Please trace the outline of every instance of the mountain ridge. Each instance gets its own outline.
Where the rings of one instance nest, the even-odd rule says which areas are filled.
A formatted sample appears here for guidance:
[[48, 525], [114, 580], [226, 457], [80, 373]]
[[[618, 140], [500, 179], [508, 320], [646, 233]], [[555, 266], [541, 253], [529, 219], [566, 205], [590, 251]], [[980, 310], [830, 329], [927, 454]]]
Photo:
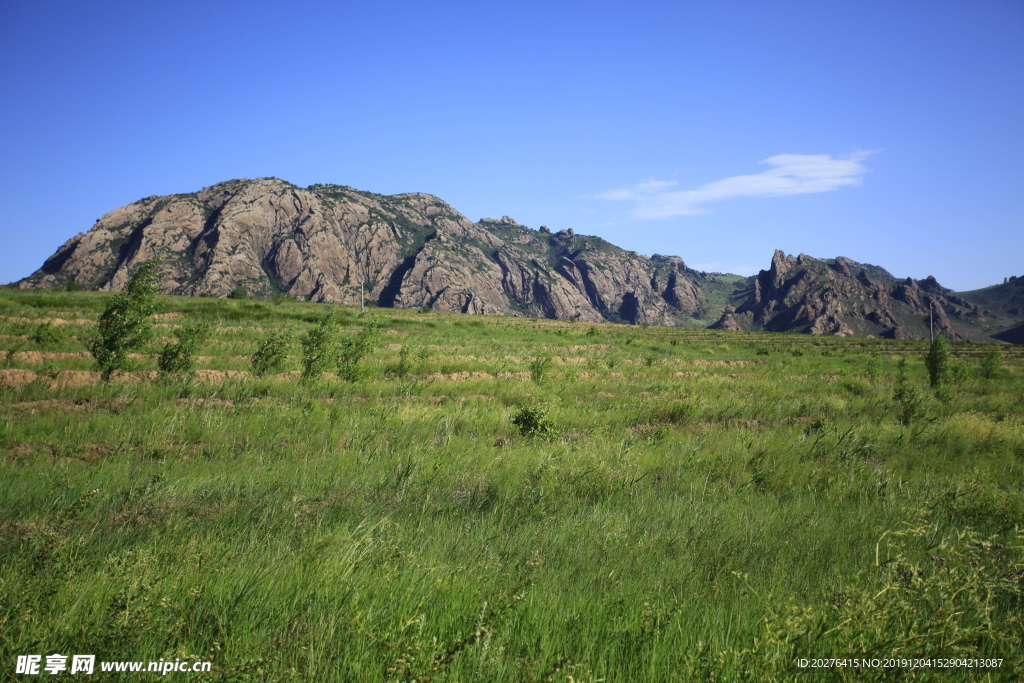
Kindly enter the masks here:
[[226, 296], [239, 285], [262, 298], [279, 293], [308, 301], [358, 304], [363, 296], [381, 306], [423, 308], [479, 314], [518, 315], [586, 321], [803, 332], [821, 334], [918, 338], [929, 335], [929, 323], [952, 340], [990, 340], [1021, 322], [1024, 278], [958, 296], [932, 279], [898, 279], [882, 267], [842, 257], [825, 259], [775, 252], [769, 269], [751, 277], [697, 271], [677, 256], [644, 256], [616, 246], [599, 237], [577, 234], [572, 230], [531, 229], [506, 216], [472, 222], [437, 196], [414, 192], [385, 196], [340, 185], [314, 184], [304, 189], [278, 178], [228, 180], [192, 193], [147, 197], [104, 214], [89, 231], [70, 238], [33, 274], [14, 284], [21, 288], [61, 288], [71, 283], [87, 289], [119, 290], [142, 261], [161, 257], [158, 280], [162, 294]]

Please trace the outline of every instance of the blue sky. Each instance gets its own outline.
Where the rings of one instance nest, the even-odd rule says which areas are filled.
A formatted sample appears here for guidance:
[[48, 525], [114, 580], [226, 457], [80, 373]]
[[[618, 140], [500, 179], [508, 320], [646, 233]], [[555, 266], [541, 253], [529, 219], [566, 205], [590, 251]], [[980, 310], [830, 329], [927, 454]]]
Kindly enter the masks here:
[[0, 0], [0, 182], [0, 283], [27, 276], [66, 239], [89, 228], [101, 214], [147, 195], [189, 192], [230, 178], [276, 176], [298, 184], [335, 183], [384, 194], [419, 191], [436, 194], [472, 220], [506, 214], [531, 227], [572, 228], [639, 252], [681, 255], [693, 267], [750, 274], [768, 266], [774, 248], [821, 257], [841, 255], [886, 267], [897, 276], [935, 277], [957, 291], [982, 287], [1024, 272], [1024, 7], [1020, 0], [595, 2], [62, 2]]

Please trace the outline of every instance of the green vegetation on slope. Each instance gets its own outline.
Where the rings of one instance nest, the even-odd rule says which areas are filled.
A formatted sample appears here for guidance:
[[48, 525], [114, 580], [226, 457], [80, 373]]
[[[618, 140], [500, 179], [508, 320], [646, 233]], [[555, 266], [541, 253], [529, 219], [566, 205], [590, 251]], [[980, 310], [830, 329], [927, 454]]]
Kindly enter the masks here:
[[[950, 360], [967, 368], [941, 398], [929, 387], [922, 342], [606, 325], [376, 309], [382, 344], [362, 361], [360, 380], [349, 382], [325, 373], [302, 385], [300, 340], [332, 309], [342, 338], [365, 328], [370, 319], [351, 307], [162, 297], [155, 337], [134, 361], [136, 372], [101, 383], [86, 349], [110, 294], [0, 291], [2, 466], [0, 470], [0, 660], [12, 664], [18, 654], [92, 653], [102, 660], [210, 659], [215, 669], [192, 680], [426, 681], [540, 681], [791, 680], [804, 673], [812, 680], [1019, 680], [1024, 673], [1024, 552], [1018, 530], [1024, 516], [1024, 349], [1008, 346], [988, 379], [980, 371], [988, 345], [950, 343]], [[1002, 666], [986, 669], [800, 670], [799, 657], [999, 658]], [[206, 322], [212, 329], [198, 356], [195, 378], [158, 379], [159, 353], [181, 329]], [[287, 347], [281, 373], [251, 378], [252, 356], [272, 333]], [[38, 342], [31, 338], [46, 321], [72, 333]], [[896, 392], [899, 359], [906, 359], [901, 392]]]

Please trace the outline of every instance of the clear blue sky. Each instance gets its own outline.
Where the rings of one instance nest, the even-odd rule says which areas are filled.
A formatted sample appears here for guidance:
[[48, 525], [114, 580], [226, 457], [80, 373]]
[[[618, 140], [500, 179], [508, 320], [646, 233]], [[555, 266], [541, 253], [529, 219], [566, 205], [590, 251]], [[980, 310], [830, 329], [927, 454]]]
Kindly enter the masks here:
[[841, 255], [884, 266], [898, 276], [935, 277], [957, 291], [982, 287], [1024, 272], [1024, 3], [1020, 0], [867, 0], [652, 2], [61, 2], [0, 0], [0, 182], [0, 283], [25, 277], [70, 236], [87, 229], [105, 212], [148, 195], [189, 192], [230, 178], [276, 176], [298, 184], [335, 183], [384, 194], [419, 191], [437, 194], [471, 219], [507, 214], [531, 227], [571, 228], [646, 254], [677, 254], [696, 267], [749, 274], [768, 266], [774, 248], [821, 257]]

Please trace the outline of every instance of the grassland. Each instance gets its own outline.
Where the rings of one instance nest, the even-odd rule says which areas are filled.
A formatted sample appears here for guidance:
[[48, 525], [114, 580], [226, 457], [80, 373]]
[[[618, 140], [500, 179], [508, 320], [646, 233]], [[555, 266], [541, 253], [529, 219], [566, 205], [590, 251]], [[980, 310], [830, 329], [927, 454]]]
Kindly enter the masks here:
[[[327, 376], [310, 386], [298, 382], [300, 337], [324, 316], [324, 305], [164, 298], [155, 342], [138, 358], [136, 371], [100, 383], [85, 347], [107, 294], [1, 291], [0, 296], [2, 467], [0, 471], [0, 666], [5, 680], [16, 680], [13, 661], [21, 654], [89, 653], [101, 660], [212, 660], [211, 674], [175, 674], [190, 680], [409, 681], [973, 680], [1018, 681], [1024, 677], [1024, 548], [1024, 348], [1008, 346], [998, 378], [984, 380], [975, 369], [987, 345], [952, 344], [966, 372], [945, 402], [928, 387], [920, 342], [590, 324], [374, 309], [384, 335], [358, 383]], [[195, 321], [212, 325], [195, 380], [157, 378], [156, 355], [178, 327]], [[247, 375], [251, 355], [268, 333], [287, 328], [295, 337], [286, 371], [260, 380]], [[931, 658], [930, 667], [800, 669], [800, 657]], [[907, 358], [915, 412], [894, 399], [898, 358]], [[1002, 659], [995, 669], [938, 668], [949, 657]], [[342, 326], [355, 333], [367, 321], [351, 308], [337, 307]], [[543, 427], [530, 436], [517, 426], [525, 412]], [[47, 319], [62, 332], [32, 341]]]

